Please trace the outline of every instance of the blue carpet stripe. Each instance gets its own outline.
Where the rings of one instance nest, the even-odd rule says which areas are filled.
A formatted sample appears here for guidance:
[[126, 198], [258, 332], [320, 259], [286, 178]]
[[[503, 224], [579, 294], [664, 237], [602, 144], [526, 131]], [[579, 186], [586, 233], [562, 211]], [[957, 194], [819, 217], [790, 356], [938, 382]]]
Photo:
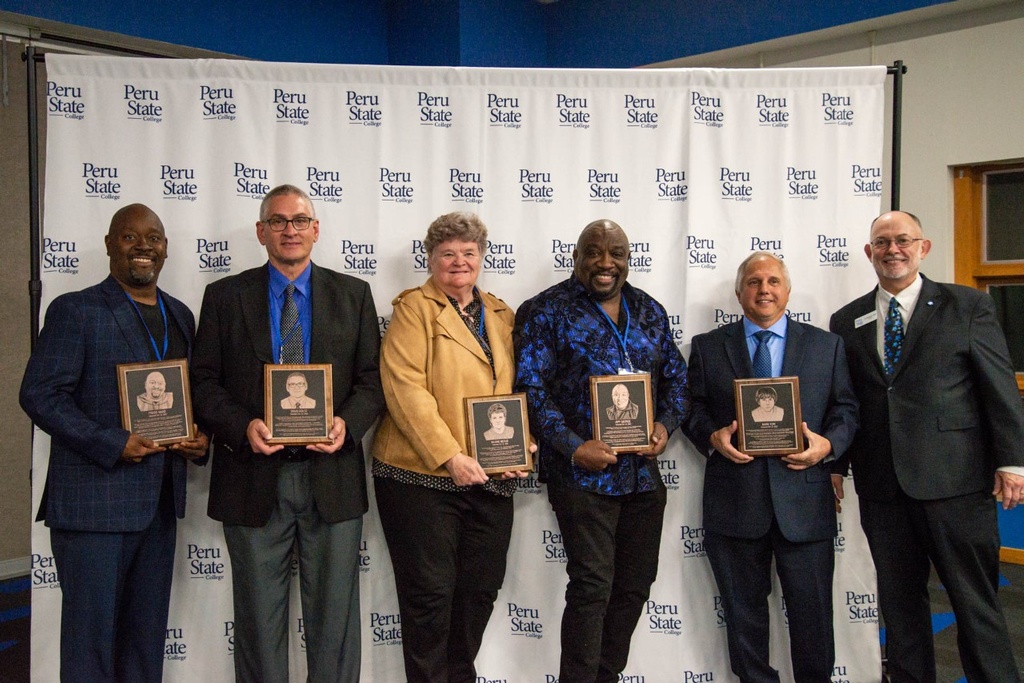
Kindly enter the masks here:
[[29, 590], [31, 586], [29, 577], [24, 577], [1, 582], [0, 583], [0, 594], [11, 594]]
[[24, 606], [6, 610], [0, 612], [0, 623], [29, 617], [31, 610], [30, 606]]
[[939, 633], [939, 632], [955, 623], [955, 615], [951, 612], [947, 612], [943, 613], [932, 613], [932, 630], [933, 634]]

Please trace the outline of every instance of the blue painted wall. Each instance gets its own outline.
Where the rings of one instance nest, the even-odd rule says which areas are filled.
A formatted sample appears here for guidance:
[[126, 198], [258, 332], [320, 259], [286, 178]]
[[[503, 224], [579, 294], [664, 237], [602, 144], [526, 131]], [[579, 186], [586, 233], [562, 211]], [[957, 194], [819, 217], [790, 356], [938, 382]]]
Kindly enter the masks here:
[[460, 33], [462, 45], [461, 66], [476, 66], [536, 68], [553, 66], [548, 59], [548, 35], [546, 30], [547, 20], [551, 7], [540, 4], [534, 0], [463, 0], [462, 5]]
[[612, 0], [562, 0], [550, 6], [549, 43], [549, 66], [574, 68], [595, 67], [621, 68], [664, 61], [822, 29], [943, 3], [951, 0], [860, 0], [853, 2], [838, 0], [776, 0], [766, 1], [736, 0]]
[[387, 35], [389, 43], [389, 64], [421, 66], [461, 65], [459, 25], [460, 0], [409, 0], [404, 2], [387, 2]]
[[81, 0], [0, 0], [0, 10], [96, 29], [268, 61], [373, 64], [388, 64], [388, 48], [384, 0], [291, 0], [287, 2], [234, 2], [223, 0], [189, 3], [178, 0], [148, 0], [144, 2]]
[[149, 0], [143, 2], [80, 0], [0, 0], [1, 10], [92, 28], [263, 60], [346, 63], [518, 67], [632, 67], [830, 27], [951, 1], [947, 0], [777, 0], [767, 1], [733, 0], [563, 0], [545, 5], [532, 0], [301, 0], [240, 3], [220, 0], [185, 5], [178, 0]]

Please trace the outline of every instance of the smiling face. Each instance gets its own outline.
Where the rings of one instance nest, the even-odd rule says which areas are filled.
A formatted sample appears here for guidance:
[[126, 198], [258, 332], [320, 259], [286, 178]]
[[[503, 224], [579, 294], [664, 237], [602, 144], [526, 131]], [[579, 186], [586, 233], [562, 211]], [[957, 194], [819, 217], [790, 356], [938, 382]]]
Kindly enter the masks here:
[[740, 280], [740, 286], [737, 297], [746, 317], [759, 326], [766, 329], [775, 323], [785, 314], [789, 296], [789, 287], [781, 265], [774, 259], [766, 256], [752, 259], [747, 264], [743, 275]]
[[612, 221], [602, 220], [589, 224], [581, 234], [573, 254], [575, 276], [598, 302], [616, 299], [619, 295], [628, 275], [630, 250], [628, 239], [623, 230]]
[[[295, 271], [302, 271], [309, 262], [312, 249], [319, 236], [319, 224], [312, 207], [303, 197], [295, 194], [281, 194], [271, 198], [264, 208], [265, 213], [256, 225], [256, 232], [259, 242], [266, 247], [269, 260], [278, 270], [286, 274]], [[299, 217], [308, 217], [314, 219], [307, 229], [300, 231], [290, 222], [280, 231], [273, 231], [267, 221], [272, 218], [290, 220]]]
[[629, 403], [629, 395], [627, 387], [622, 384], [618, 384], [613, 387], [611, 394], [611, 398], [614, 405], [618, 410], [625, 410]]
[[[923, 232], [919, 224], [908, 214], [897, 210], [882, 215], [874, 221], [871, 229], [869, 242], [865, 247], [865, 253], [871, 261], [879, 280], [880, 285], [890, 293], [897, 294], [911, 284], [917, 277], [921, 262], [929, 253], [931, 245], [930, 241], [923, 238]], [[909, 246], [901, 248], [894, 241], [900, 238], [908, 238], [913, 240]], [[873, 244], [877, 241], [887, 243], [884, 247], [876, 248]]]
[[475, 286], [481, 264], [481, 254], [479, 245], [475, 242], [452, 239], [438, 244], [429, 255], [429, 265], [432, 278], [441, 290], [456, 299], [460, 299]]
[[286, 388], [292, 398], [299, 398], [304, 397], [307, 389], [307, 383], [303, 374], [293, 374], [286, 378]]
[[151, 399], [156, 400], [164, 395], [166, 387], [166, 381], [160, 372], [152, 372], [146, 377], [145, 386], [146, 393]]
[[123, 208], [114, 214], [108, 233], [105, 237], [106, 252], [110, 260], [110, 273], [123, 287], [135, 289], [154, 287], [167, 255], [167, 241], [162, 223], [154, 212], [140, 203]]

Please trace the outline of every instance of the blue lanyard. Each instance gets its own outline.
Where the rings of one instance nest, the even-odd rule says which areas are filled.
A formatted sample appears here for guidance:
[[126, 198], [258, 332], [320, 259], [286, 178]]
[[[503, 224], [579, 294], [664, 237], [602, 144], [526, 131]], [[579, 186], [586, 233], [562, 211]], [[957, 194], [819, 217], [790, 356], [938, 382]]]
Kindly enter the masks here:
[[629, 335], [630, 321], [630, 313], [626, 299], [623, 295], [620, 299], [622, 309], [625, 311], [626, 319], [625, 334], [620, 333], [617, 325], [610, 317], [603, 307], [596, 301], [593, 302], [608, 323], [618, 343], [622, 357], [630, 372], [635, 372], [626, 344]]
[[158, 290], [157, 295], [158, 306], [162, 316], [164, 327], [163, 350], [158, 349], [157, 343], [143, 316], [137, 304], [126, 291], [125, 294], [145, 328], [155, 354], [157, 361], [162, 361], [167, 353], [169, 342], [169, 327], [164, 302]]
[[484, 319], [485, 317], [485, 307], [481, 297], [480, 315], [477, 333], [478, 337], [483, 344], [487, 345], [484, 337], [485, 323]]

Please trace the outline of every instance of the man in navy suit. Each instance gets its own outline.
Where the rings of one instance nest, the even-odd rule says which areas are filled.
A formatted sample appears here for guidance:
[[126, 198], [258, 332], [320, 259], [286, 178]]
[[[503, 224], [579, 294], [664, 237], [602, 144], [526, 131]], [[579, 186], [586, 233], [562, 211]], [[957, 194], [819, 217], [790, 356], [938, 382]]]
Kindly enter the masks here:
[[157, 279], [167, 255], [168, 240], [158, 215], [141, 204], [132, 204], [114, 213], [105, 240], [111, 275], [98, 285], [56, 298], [47, 309], [45, 323], [25, 372], [20, 395], [21, 405], [36, 425], [51, 436], [50, 460], [38, 519], [46, 521], [62, 590], [61, 680], [74, 682], [125, 681], [158, 682], [162, 679], [163, 653], [173, 567], [176, 518], [184, 517], [186, 473], [184, 461], [205, 455], [208, 439], [200, 433], [194, 440], [165, 447], [122, 428], [116, 364], [188, 358], [194, 334], [194, 317], [185, 305], [157, 288]]
[[[850, 382], [842, 340], [837, 336], [785, 316], [792, 283], [784, 263], [769, 252], [754, 252], [739, 267], [734, 287], [744, 314], [743, 320], [694, 337], [689, 362], [691, 412], [683, 431], [706, 458], [703, 499], [705, 547], [723, 601], [732, 671], [745, 683], [779, 682], [779, 674], [769, 663], [769, 615], [767, 599], [771, 590], [771, 564], [774, 557], [787, 609], [794, 680], [798, 683], [830, 683], [834, 660], [832, 593], [834, 560], [833, 541], [837, 528], [829, 461], [846, 450], [857, 428], [857, 403]], [[754, 377], [799, 376], [805, 450], [794, 455], [752, 457], [737, 450], [733, 379]]]
[[[312, 683], [358, 682], [360, 667], [360, 628], [358, 562], [363, 516], [368, 504], [361, 439], [385, 407], [378, 369], [380, 334], [373, 300], [367, 282], [317, 266], [310, 257], [320, 226], [309, 196], [298, 187], [284, 184], [270, 191], [261, 204], [255, 235], [267, 251], [269, 263], [208, 285], [202, 305], [192, 375], [197, 421], [211, 431], [214, 446], [208, 514], [223, 523], [232, 569], [235, 633], [235, 680], [257, 683], [288, 680], [288, 609], [293, 545], [298, 554], [308, 679]], [[264, 365], [277, 363], [319, 363], [332, 365], [333, 424], [329, 443], [292, 447], [268, 444], [269, 430], [264, 420]]]
[[997, 595], [1000, 546], [994, 495], [999, 495], [1006, 510], [1018, 505], [1024, 485], [1024, 415], [1004, 335], [999, 327], [992, 298], [973, 288], [934, 282], [919, 274], [920, 263], [931, 249], [918, 219], [911, 214], [894, 210], [875, 219], [865, 251], [877, 274], [879, 286], [833, 314], [830, 329], [844, 338], [853, 382], [860, 401], [863, 426], [847, 453], [860, 503], [861, 519], [877, 571], [880, 609], [886, 626], [887, 669], [892, 683], [935, 681], [935, 658], [927, 584], [932, 563], [947, 592], [956, 618], [960, 658], [968, 680], [1007, 683], [1021, 681]]

